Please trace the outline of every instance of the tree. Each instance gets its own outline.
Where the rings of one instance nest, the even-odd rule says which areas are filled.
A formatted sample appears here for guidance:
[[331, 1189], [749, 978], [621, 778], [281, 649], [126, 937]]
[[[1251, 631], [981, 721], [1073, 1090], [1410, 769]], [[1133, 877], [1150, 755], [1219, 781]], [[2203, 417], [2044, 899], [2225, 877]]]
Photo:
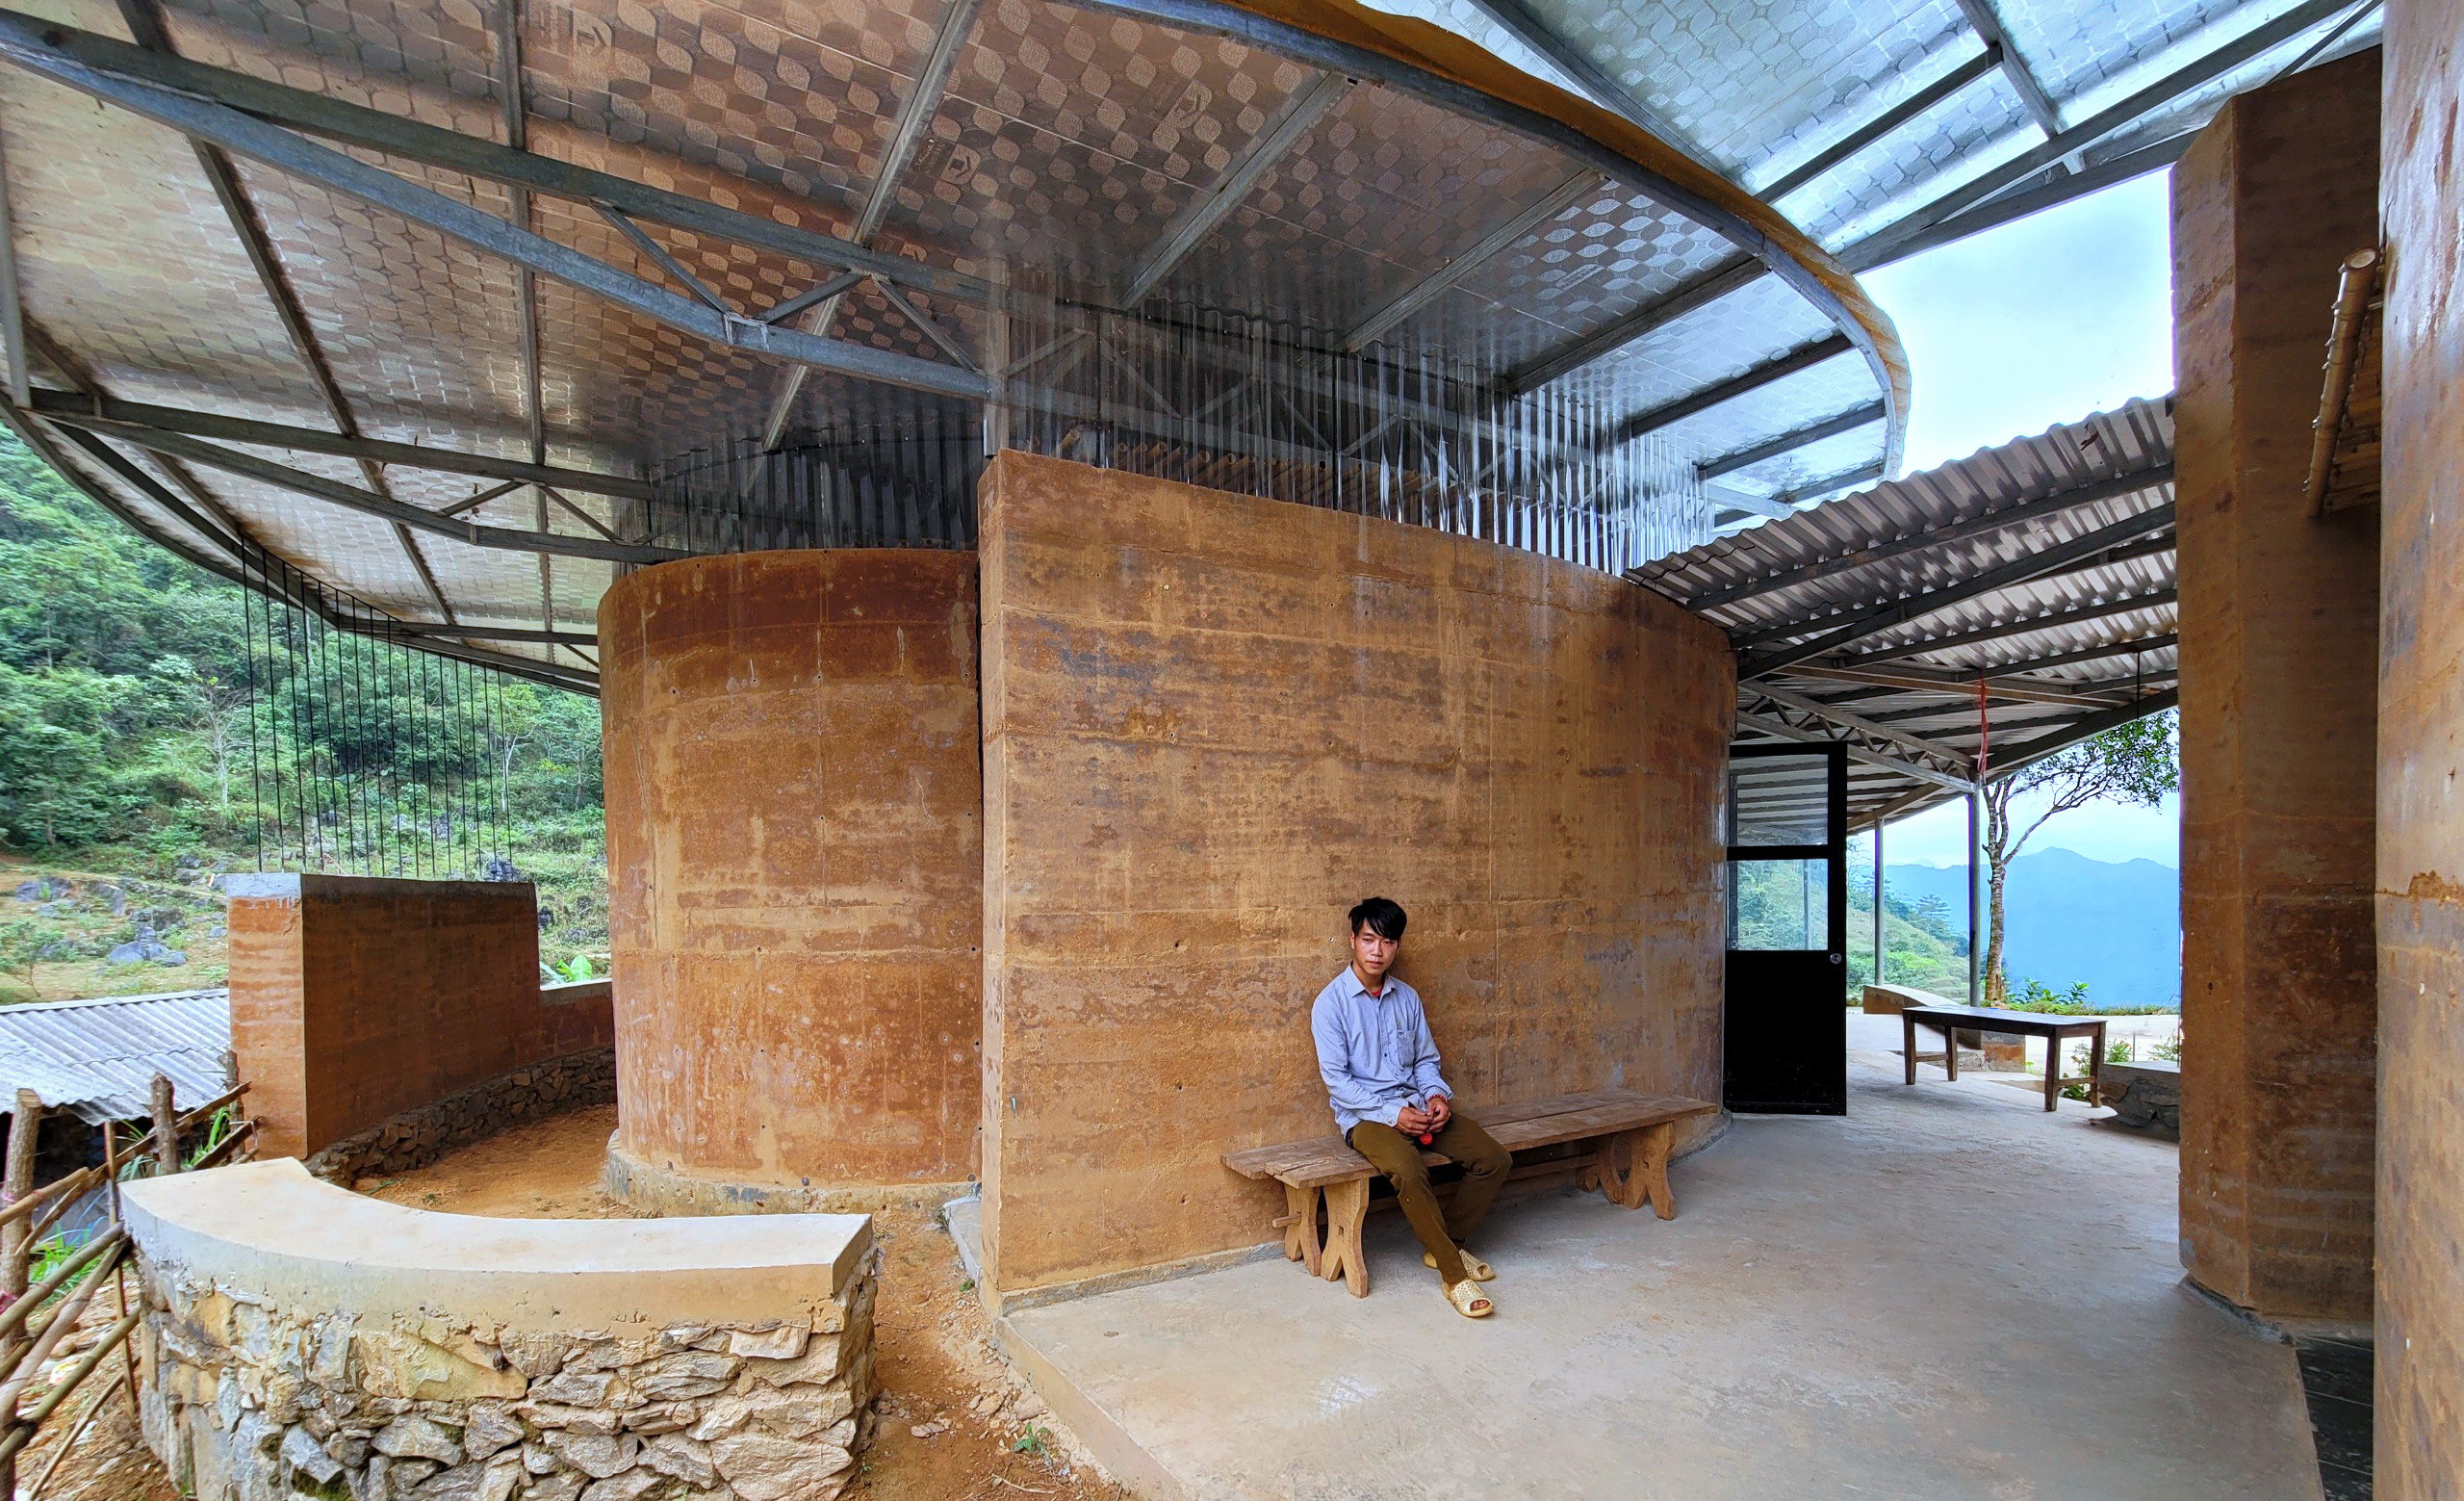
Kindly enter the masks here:
[[[1987, 786], [1983, 847], [1989, 877], [1989, 940], [1982, 969], [1986, 1004], [2000, 1005], [2008, 998], [2003, 968], [2005, 893], [2008, 867], [2034, 833], [2058, 815], [2101, 801], [2154, 807], [2180, 787], [2176, 746], [2177, 715], [2168, 712], [2119, 725]], [[2043, 810], [2020, 827], [2014, 815], [2015, 805], [2043, 798]]]
[[172, 655], [159, 660], [152, 668], [193, 716], [192, 722], [210, 761], [217, 787], [218, 810], [225, 818], [229, 817], [231, 783], [236, 753], [246, 747], [251, 725], [247, 694], [242, 686], [184, 656]]
[[0, 973], [23, 974], [26, 988], [39, 998], [35, 980], [35, 968], [51, 940], [41, 925], [27, 919], [20, 919], [0, 925]]

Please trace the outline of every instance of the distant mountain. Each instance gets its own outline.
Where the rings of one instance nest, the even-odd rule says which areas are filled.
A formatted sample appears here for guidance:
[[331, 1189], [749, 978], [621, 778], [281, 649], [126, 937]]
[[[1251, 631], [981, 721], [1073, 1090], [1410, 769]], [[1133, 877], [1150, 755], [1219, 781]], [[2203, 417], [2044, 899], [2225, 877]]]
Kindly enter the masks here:
[[[2058, 992], [2084, 980], [2092, 1005], [2177, 1004], [2180, 992], [2179, 871], [2142, 858], [2119, 864], [2097, 861], [2066, 849], [2050, 848], [2023, 855], [2010, 866], [2006, 895], [2006, 973], [2014, 986], [2031, 976]], [[1966, 867], [1888, 866], [1885, 872], [1887, 894], [1912, 903], [1937, 895], [1948, 906], [1953, 927], [1964, 928]]]

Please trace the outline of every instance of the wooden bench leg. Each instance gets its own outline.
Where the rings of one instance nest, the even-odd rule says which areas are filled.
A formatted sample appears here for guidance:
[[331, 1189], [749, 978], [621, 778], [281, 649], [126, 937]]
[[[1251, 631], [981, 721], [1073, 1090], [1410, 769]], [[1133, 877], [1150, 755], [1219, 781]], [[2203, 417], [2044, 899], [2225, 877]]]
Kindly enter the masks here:
[[1285, 1247], [1288, 1259], [1302, 1261], [1311, 1277], [1321, 1276], [1322, 1255], [1318, 1225], [1321, 1196], [1318, 1189], [1286, 1183], [1287, 1204]]
[[1639, 1208], [1649, 1202], [1661, 1219], [1674, 1219], [1676, 1210], [1667, 1177], [1667, 1165], [1673, 1140], [1673, 1122], [1660, 1124], [1617, 1134], [1604, 1141], [1593, 1164], [1583, 1169], [1577, 1181], [1581, 1188], [1600, 1187], [1611, 1202], [1627, 1208]]
[[1669, 1220], [1676, 1218], [1677, 1210], [1667, 1173], [1673, 1144], [1674, 1123], [1665, 1122], [1644, 1128], [1634, 1149], [1634, 1176], [1641, 1181], [1641, 1189], [1631, 1205], [1638, 1208], [1647, 1197], [1660, 1219]]
[[1369, 1203], [1370, 1180], [1365, 1178], [1326, 1185], [1323, 1191], [1327, 1213], [1325, 1240], [1319, 1266], [1324, 1280], [1344, 1279], [1352, 1297], [1367, 1297], [1368, 1277], [1362, 1244], [1362, 1232]]

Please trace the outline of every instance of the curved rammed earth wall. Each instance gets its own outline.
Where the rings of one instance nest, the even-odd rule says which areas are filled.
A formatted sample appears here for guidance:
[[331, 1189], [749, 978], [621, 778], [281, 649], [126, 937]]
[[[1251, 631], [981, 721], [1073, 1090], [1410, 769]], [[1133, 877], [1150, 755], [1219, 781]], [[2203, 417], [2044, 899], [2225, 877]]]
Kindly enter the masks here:
[[599, 607], [620, 1117], [609, 1181], [640, 1204], [680, 1212], [834, 1206], [965, 1179], [973, 1170], [979, 1074], [982, 875], [975, 556], [946, 551], [879, 549], [760, 553], [669, 563], [622, 578]]

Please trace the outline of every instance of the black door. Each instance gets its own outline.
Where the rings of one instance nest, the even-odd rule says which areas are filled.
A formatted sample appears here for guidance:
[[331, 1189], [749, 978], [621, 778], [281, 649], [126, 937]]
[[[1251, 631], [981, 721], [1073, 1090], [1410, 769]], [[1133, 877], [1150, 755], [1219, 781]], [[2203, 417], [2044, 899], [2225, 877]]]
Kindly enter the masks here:
[[1732, 1110], [1767, 1113], [1845, 1114], [1845, 867], [1846, 766], [1844, 746], [1758, 745], [1732, 748], [1728, 793], [1729, 894], [1725, 994], [1725, 1102]]

